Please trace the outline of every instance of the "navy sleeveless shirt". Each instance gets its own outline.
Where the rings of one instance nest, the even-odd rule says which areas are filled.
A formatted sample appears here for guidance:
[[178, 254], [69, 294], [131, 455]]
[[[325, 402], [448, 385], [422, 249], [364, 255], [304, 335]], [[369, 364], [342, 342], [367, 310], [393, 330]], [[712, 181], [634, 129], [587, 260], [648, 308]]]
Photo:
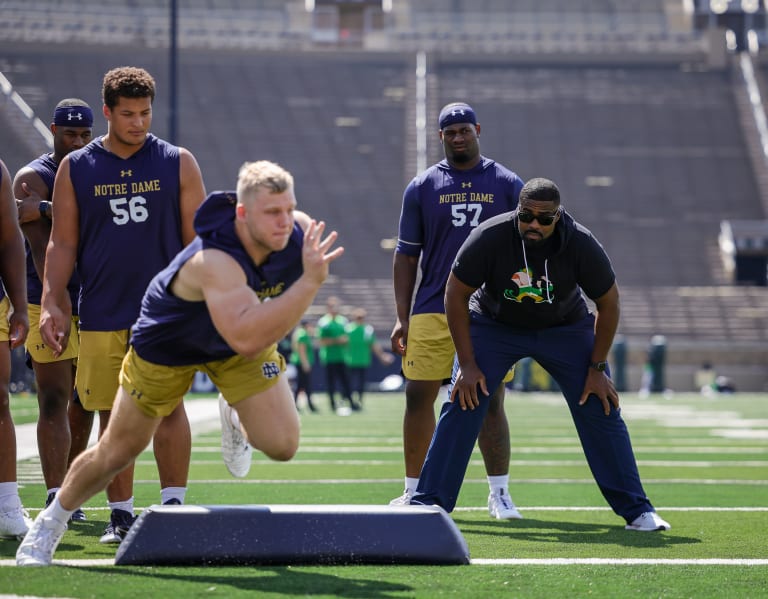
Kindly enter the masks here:
[[224, 251], [234, 258], [244, 271], [248, 284], [263, 301], [279, 295], [303, 274], [302, 253], [304, 232], [296, 223], [287, 247], [271, 254], [263, 264], [256, 266], [243, 247], [235, 231], [236, 192], [212, 192], [197, 210], [194, 223], [197, 237], [178, 254], [168, 266], [153, 278], [143, 298], [139, 317], [132, 330], [131, 343], [139, 356], [149, 362], [170, 366], [199, 364], [231, 357], [236, 354], [216, 330], [204, 301], [186, 301], [175, 296], [169, 291], [170, 285], [180, 268], [199, 251], [210, 248]]

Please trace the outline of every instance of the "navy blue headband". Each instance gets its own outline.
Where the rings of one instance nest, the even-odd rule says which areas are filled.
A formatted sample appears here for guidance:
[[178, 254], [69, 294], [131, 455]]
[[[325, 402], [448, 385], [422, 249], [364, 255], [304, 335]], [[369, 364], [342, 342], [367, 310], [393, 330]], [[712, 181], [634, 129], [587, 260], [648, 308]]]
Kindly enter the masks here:
[[477, 123], [475, 112], [468, 104], [462, 103], [452, 103], [444, 107], [441, 111], [439, 117], [439, 127], [441, 130], [450, 125], [457, 123], [470, 123], [476, 125]]
[[55, 108], [53, 123], [58, 126], [89, 127], [93, 127], [93, 114], [91, 108], [84, 106], [64, 106]]

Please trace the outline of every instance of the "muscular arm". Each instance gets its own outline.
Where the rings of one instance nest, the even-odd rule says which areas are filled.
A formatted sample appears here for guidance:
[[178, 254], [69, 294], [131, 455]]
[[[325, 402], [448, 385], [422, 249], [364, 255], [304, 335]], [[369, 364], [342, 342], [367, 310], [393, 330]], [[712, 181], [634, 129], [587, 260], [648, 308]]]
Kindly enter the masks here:
[[[590, 358], [592, 362], [606, 361], [618, 326], [620, 312], [618, 288], [615, 282], [609, 290], [595, 301], [597, 312], [595, 322], [595, 336], [593, 349]], [[619, 408], [619, 397], [613, 382], [606, 374], [587, 366], [587, 376], [579, 405], [585, 404], [591, 394], [597, 395], [602, 404], [606, 416], [610, 414], [611, 406]]]
[[395, 252], [393, 260], [393, 278], [397, 320], [391, 336], [391, 343], [392, 351], [399, 355], [404, 355], [407, 341], [410, 312], [417, 277], [419, 256], [412, 256], [399, 252]]
[[470, 336], [469, 299], [475, 289], [463, 283], [451, 272], [446, 284], [445, 301], [446, 318], [456, 351], [460, 366], [471, 365], [475, 359]]
[[193, 223], [195, 212], [205, 198], [206, 192], [200, 168], [193, 154], [184, 148], [180, 148], [180, 203], [182, 238], [183, 245], [190, 243], [195, 237]]
[[[47, 218], [41, 218], [39, 211], [40, 201], [48, 199], [50, 191], [38, 174], [29, 167], [24, 167], [17, 173], [13, 183], [13, 191], [16, 198], [20, 214], [19, 221], [21, 225], [21, 229], [29, 244], [34, 264], [38, 276], [42, 281], [43, 277], [45, 256], [51, 230], [51, 220]], [[30, 214], [22, 218], [22, 211]]]
[[72, 309], [67, 286], [74, 270], [79, 242], [79, 210], [70, 176], [69, 157], [65, 157], [62, 161], [56, 176], [53, 193], [53, 224], [46, 254], [41, 305], [41, 335], [46, 344], [53, 348], [54, 354], [60, 354], [65, 346], [70, 327]]
[[226, 253], [216, 250], [206, 250], [199, 252], [182, 267], [173, 283], [172, 292], [185, 299], [205, 299], [214, 325], [233, 350], [244, 356], [254, 356], [286, 336], [301, 318], [312, 303], [320, 287], [327, 277], [329, 264], [343, 253], [343, 248], [330, 249], [336, 239], [336, 233], [332, 232], [324, 240], [320, 241], [324, 226], [311, 224], [307, 231], [302, 252], [304, 274], [282, 294], [268, 302], [261, 303], [256, 294], [247, 284], [245, 275], [235, 260]]
[[460, 370], [459, 374], [452, 389], [451, 400], [458, 398], [463, 409], [473, 409], [480, 404], [477, 393], [478, 385], [485, 396], [489, 395], [484, 375], [476, 363], [470, 333], [469, 300], [476, 288], [466, 285], [451, 273], [446, 284], [445, 301], [446, 316], [450, 332], [456, 349]]
[[[32, 168], [25, 166], [17, 172], [13, 182], [13, 192], [19, 214], [18, 220], [21, 225], [31, 222], [35, 222], [41, 220], [40, 211], [40, 202], [44, 200], [48, 200], [51, 192], [41, 178]], [[49, 215], [49, 226], [50, 224], [50, 212]]]
[[596, 299], [595, 302], [597, 311], [595, 323], [595, 338], [594, 345], [591, 357], [591, 362], [597, 362], [606, 361], [618, 327], [620, 312], [619, 294], [617, 286], [615, 282], [610, 289], [602, 296]]
[[0, 274], [9, 299], [14, 309], [9, 320], [11, 344], [12, 349], [25, 342], [29, 327], [27, 312], [25, 256], [22, 235], [18, 225], [16, 206], [11, 186], [10, 174], [4, 163], [0, 162], [0, 171], [2, 178], [0, 185]]

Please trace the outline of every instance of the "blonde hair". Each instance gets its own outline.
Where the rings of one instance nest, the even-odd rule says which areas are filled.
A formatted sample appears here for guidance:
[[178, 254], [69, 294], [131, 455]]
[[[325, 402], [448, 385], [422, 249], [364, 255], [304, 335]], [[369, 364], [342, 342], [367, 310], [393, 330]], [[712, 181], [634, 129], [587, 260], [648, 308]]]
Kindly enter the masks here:
[[254, 194], [261, 187], [268, 189], [272, 193], [282, 193], [293, 188], [293, 177], [289, 172], [279, 165], [271, 161], [261, 160], [253, 162], [245, 162], [239, 170], [237, 184], [237, 196], [241, 202], [244, 197]]

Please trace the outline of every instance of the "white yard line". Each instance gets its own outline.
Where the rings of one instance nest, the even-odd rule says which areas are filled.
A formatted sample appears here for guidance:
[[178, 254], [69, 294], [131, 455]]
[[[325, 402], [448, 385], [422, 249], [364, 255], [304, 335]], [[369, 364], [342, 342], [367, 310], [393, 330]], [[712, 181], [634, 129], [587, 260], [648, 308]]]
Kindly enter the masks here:
[[668, 559], [634, 558], [575, 558], [521, 559], [508, 558], [510, 559], [471, 559], [471, 565], [718, 565], [741, 566], [768, 566], [768, 559], [736, 559], [718, 558], [696, 559]]
[[[739, 566], [768, 566], [768, 559], [743, 559], [715, 558], [693, 559], [662, 559], [640, 558], [548, 558], [534, 559], [520, 558], [486, 559], [470, 559], [471, 565], [485, 566], [490, 565], [541, 565], [545, 566], [560, 565], [716, 565]], [[114, 565], [114, 559], [65, 559], [61, 560], [54, 560], [53, 565], [85, 567]], [[0, 559], [0, 567], [15, 566], [15, 560], [9, 559]]]

